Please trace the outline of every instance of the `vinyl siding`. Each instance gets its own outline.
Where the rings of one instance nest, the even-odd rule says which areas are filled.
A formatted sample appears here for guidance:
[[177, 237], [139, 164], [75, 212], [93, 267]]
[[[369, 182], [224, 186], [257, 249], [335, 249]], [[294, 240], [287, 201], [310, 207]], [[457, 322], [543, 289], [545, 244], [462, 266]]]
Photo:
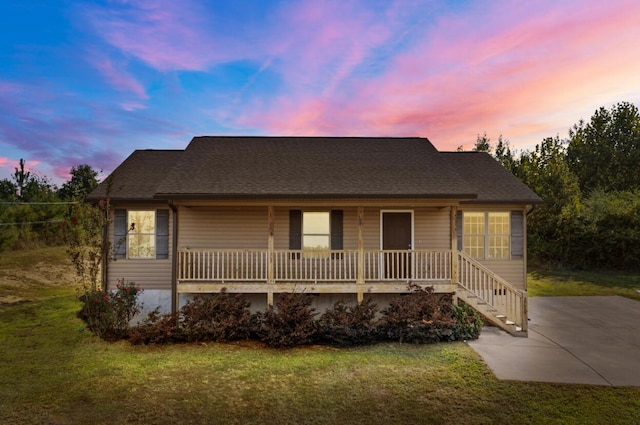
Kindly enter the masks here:
[[[268, 219], [266, 207], [201, 207], [195, 208], [181, 207], [179, 211], [179, 236], [178, 247], [194, 249], [268, 249]], [[280, 228], [275, 233], [281, 233]], [[289, 232], [285, 230], [285, 235]]]
[[480, 263], [515, 287], [520, 290], [526, 290], [526, 274], [524, 268], [524, 259], [518, 259], [516, 260], [479, 260]]
[[[171, 286], [172, 264], [173, 212], [169, 209], [169, 258], [160, 260], [156, 259], [120, 259], [110, 261], [108, 265], [108, 276], [107, 289], [114, 289], [120, 278], [126, 281], [134, 282], [144, 289], [159, 289], [170, 290]], [[117, 209], [138, 210], [148, 210], [167, 209], [167, 204], [155, 204], [153, 205], [145, 204], [143, 205], [118, 205]], [[114, 231], [112, 222], [109, 230], [110, 240], [113, 245], [114, 242], [113, 237]]]
[[414, 241], [416, 250], [451, 250], [450, 208], [437, 209], [431, 208], [414, 209]]

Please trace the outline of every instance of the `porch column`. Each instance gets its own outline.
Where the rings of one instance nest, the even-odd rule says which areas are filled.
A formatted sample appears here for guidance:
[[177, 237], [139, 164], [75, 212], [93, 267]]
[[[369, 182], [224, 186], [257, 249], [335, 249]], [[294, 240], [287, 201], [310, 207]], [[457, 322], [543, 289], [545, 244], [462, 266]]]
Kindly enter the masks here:
[[[268, 255], [267, 284], [270, 285], [274, 284], [274, 268], [275, 262], [274, 239], [274, 208], [271, 204], [267, 207], [268, 211]], [[267, 304], [272, 307], [273, 304], [273, 292], [270, 287], [267, 293]]]
[[357, 285], [357, 298], [359, 304], [363, 301], [365, 279], [364, 278], [364, 246], [363, 235], [364, 213], [364, 207], [358, 205], [357, 210], [358, 234], [357, 248], [358, 252], [357, 279], [356, 283]]
[[457, 207], [453, 206], [452, 205], [450, 213], [450, 232], [451, 244], [450, 242], [451, 250], [451, 282], [457, 284], [458, 282], [458, 259], [457, 238], [458, 232], [461, 229], [457, 229]]

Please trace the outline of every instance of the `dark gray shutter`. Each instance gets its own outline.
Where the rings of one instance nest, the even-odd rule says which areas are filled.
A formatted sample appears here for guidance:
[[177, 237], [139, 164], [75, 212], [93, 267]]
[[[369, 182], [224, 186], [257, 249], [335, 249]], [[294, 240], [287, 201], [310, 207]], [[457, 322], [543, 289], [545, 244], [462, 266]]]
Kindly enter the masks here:
[[156, 215], [156, 259], [168, 259], [169, 247], [169, 210], [157, 210]]
[[289, 215], [289, 250], [300, 250], [302, 241], [302, 210], [290, 210]]
[[511, 221], [510, 225], [511, 229], [511, 259], [520, 259], [524, 257], [524, 216], [522, 211], [511, 211]]
[[330, 225], [331, 239], [331, 250], [343, 250], [343, 210], [331, 210], [331, 221]]
[[126, 239], [128, 227], [127, 222], [127, 211], [123, 209], [115, 209], [114, 226], [114, 238], [113, 242], [114, 256], [115, 259], [122, 259], [126, 258], [126, 253], [127, 243]]
[[463, 212], [461, 211], [457, 211], [456, 218], [457, 243], [457, 249], [460, 251], [464, 250], [463, 249]]

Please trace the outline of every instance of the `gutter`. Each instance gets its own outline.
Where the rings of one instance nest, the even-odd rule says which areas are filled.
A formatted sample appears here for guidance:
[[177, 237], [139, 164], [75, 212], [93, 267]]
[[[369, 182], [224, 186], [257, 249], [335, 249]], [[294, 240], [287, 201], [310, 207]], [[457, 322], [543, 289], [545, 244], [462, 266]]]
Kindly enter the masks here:
[[178, 211], [172, 200], [168, 200], [168, 205], [171, 209], [173, 213], [172, 228], [172, 260], [171, 283], [171, 313], [174, 314], [177, 312], [178, 306], [177, 279], [178, 249], [177, 251], [178, 235]]

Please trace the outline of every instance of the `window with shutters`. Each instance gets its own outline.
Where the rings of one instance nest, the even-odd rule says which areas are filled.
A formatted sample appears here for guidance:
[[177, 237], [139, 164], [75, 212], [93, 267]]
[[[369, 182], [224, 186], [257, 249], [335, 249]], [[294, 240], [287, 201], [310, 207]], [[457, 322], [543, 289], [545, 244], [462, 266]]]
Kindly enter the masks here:
[[[337, 252], [343, 249], [343, 210], [315, 211], [289, 210], [289, 250], [302, 250], [306, 257], [327, 257], [331, 250], [331, 258], [338, 259], [342, 258], [342, 252]], [[292, 258], [300, 258], [300, 253], [291, 253]]]
[[169, 211], [164, 209], [154, 210], [132, 210], [116, 209], [114, 221], [114, 259], [169, 259]]
[[509, 212], [464, 212], [463, 219], [463, 250], [471, 256], [475, 258], [488, 259], [510, 259], [510, 244], [511, 236], [510, 226], [511, 218]]

